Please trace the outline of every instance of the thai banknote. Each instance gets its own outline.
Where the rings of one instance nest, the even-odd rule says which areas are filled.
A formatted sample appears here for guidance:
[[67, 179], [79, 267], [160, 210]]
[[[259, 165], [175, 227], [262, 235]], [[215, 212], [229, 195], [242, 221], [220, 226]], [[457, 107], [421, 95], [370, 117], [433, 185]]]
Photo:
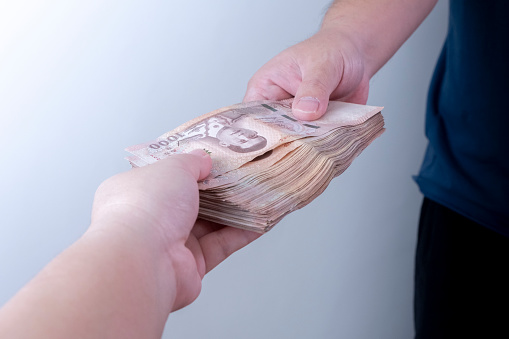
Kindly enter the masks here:
[[373, 140], [383, 132], [383, 119], [380, 113], [382, 107], [359, 105], [335, 101], [331, 101], [325, 115], [318, 120], [310, 122], [297, 120], [291, 112], [292, 99], [280, 101], [262, 101], [238, 104], [220, 109], [198, 117], [151, 141], [126, 148], [133, 155], [126, 158], [135, 167], [145, 166], [175, 154], [188, 152], [194, 149], [204, 149], [211, 155], [213, 166], [210, 175], [199, 183], [200, 193], [200, 217], [228, 225], [263, 232], [269, 230], [286, 214], [309, 203], [324, 190], [332, 178], [343, 172], [360, 152]]
[[243, 103], [219, 109], [196, 118], [166, 133], [151, 141], [126, 148], [133, 156], [127, 159], [139, 167], [150, 164], [173, 154], [184, 153], [194, 149], [205, 149], [210, 153], [213, 160], [213, 166], [210, 176], [212, 178], [237, 168], [257, 157], [283, 144], [305, 137], [322, 135], [334, 128], [362, 123], [381, 110], [381, 107], [351, 104], [335, 101], [330, 102], [327, 114], [320, 119], [312, 122], [300, 121], [295, 118], [291, 112], [292, 99], [281, 101], [264, 101]]

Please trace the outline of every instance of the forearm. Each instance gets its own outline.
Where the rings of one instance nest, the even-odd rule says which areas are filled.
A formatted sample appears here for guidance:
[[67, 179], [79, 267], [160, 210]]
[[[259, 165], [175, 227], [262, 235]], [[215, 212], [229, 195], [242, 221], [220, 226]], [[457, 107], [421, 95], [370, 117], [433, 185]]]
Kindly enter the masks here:
[[347, 37], [355, 43], [361, 54], [365, 57], [364, 65], [366, 73], [370, 78], [391, 58], [398, 49], [411, 35], [431, 11], [438, 0], [336, 0], [325, 15], [321, 29], [323, 31], [331, 31], [339, 37]]
[[78, 241], [54, 260], [0, 311], [0, 337], [25, 338], [160, 338], [168, 315], [175, 299], [175, 278], [168, 261], [157, 246], [147, 247], [145, 242], [159, 243], [147, 238], [151, 235], [136, 235], [127, 230], [119, 235], [101, 231], [89, 231]]

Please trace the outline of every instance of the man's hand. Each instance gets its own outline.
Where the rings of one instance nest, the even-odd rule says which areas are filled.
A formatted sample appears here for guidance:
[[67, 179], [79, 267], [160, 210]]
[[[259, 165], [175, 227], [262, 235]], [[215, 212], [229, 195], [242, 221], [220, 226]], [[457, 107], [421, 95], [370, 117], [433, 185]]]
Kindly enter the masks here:
[[366, 73], [362, 56], [357, 47], [347, 36], [341, 36], [330, 30], [322, 30], [312, 37], [283, 51], [258, 70], [249, 82], [244, 101], [265, 100], [280, 100], [295, 97], [292, 108], [295, 116], [302, 120], [314, 120], [319, 118], [325, 113], [329, 100], [339, 100], [356, 103], [365, 104], [367, 100], [369, 88], [369, 77]]
[[312, 37], [287, 49], [265, 64], [249, 81], [244, 101], [263, 100], [278, 100], [295, 97], [292, 109], [295, 116], [302, 120], [316, 120], [325, 113], [329, 99], [365, 104], [368, 96], [370, 78], [385, 64], [431, 11], [437, 0], [335, 0], [325, 15], [321, 29]]

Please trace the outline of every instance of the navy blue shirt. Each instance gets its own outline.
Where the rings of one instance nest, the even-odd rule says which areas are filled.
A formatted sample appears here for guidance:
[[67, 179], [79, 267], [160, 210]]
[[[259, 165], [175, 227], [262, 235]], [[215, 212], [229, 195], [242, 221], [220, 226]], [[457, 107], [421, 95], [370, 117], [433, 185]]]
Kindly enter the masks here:
[[420, 173], [415, 179], [424, 195], [477, 222], [509, 237], [509, 0], [451, 0], [448, 34], [431, 83], [426, 116], [426, 135], [429, 142]]

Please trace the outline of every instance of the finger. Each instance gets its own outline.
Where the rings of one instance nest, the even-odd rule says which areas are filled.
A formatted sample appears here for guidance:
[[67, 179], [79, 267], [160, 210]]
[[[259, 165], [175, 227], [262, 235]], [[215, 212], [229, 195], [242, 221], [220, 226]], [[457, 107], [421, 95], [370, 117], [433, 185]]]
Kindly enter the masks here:
[[203, 150], [194, 150], [186, 154], [178, 154], [170, 156], [153, 164], [152, 166], [164, 166], [168, 167], [168, 171], [173, 171], [176, 169], [182, 169], [186, 172], [191, 174], [195, 179], [196, 181], [201, 180], [205, 178], [209, 175], [212, 165], [212, 161], [208, 153]]
[[339, 81], [339, 77], [334, 70], [330, 70], [322, 64], [303, 71], [302, 80], [295, 96], [295, 100], [293, 101], [292, 110], [296, 118], [309, 121], [318, 119], [325, 114], [328, 104], [330, 95], [334, 89], [338, 86]]
[[212, 166], [212, 160], [209, 154], [205, 151], [201, 149], [197, 149], [187, 153], [194, 156], [199, 160], [194, 159], [195, 163], [198, 160], [200, 173], [199, 172], [198, 180], [201, 180], [207, 177], [210, 173]]
[[249, 82], [243, 101], [244, 102], [263, 100], [280, 100], [287, 99], [293, 97], [293, 96], [279, 85], [275, 83], [271, 80], [260, 80], [254, 76]]
[[250, 243], [262, 235], [261, 234], [249, 231], [231, 227], [225, 227], [217, 231], [204, 236], [199, 240], [205, 260], [206, 268], [206, 274], [233, 253]]
[[227, 226], [222, 225], [209, 221], [201, 219], [197, 219], [197, 220], [192, 230], [193, 235], [198, 239], [199, 239], [208, 234], [216, 231]]
[[187, 240], [185, 244], [187, 248], [193, 255], [195, 259], [197, 271], [200, 278], [203, 278], [206, 272], [205, 273], [206, 269], [205, 261], [199, 241], [195, 236], [190, 235]]
[[269, 100], [262, 92], [260, 89], [252, 87], [248, 87], [248, 88], [243, 99], [243, 102], [247, 102], [263, 100]]

